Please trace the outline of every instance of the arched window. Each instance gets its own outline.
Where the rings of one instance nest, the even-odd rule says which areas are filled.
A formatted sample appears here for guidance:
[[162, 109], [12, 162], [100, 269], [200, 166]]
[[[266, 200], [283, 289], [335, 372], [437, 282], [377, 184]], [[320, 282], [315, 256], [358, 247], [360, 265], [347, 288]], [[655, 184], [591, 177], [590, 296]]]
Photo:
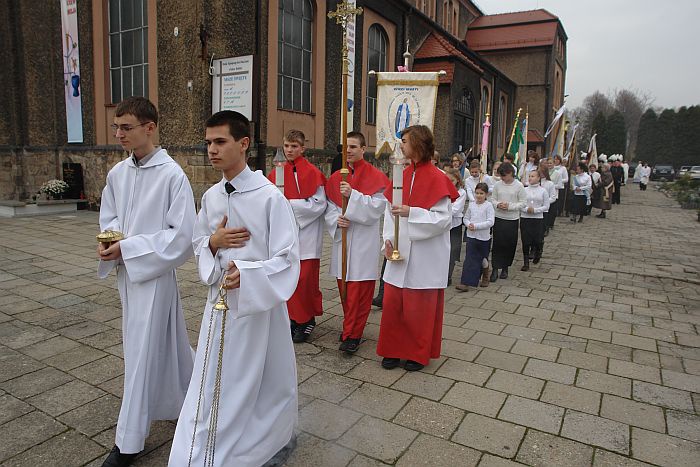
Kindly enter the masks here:
[[506, 144], [506, 134], [507, 130], [506, 113], [506, 100], [504, 96], [501, 96], [499, 102], [498, 127], [499, 130], [498, 147], [501, 148]]
[[481, 96], [481, 114], [480, 135], [483, 131], [483, 124], [486, 120], [486, 115], [490, 110], [490, 97], [488, 88], [485, 86], [483, 86]]
[[[388, 36], [382, 27], [378, 24], [374, 24], [369, 28], [368, 35], [367, 64], [367, 70], [373, 70], [379, 72], [387, 70], [387, 66]], [[376, 124], [376, 116], [377, 86], [376, 79], [371, 79], [367, 81], [366, 112], [366, 122], [369, 124]]]
[[463, 114], [467, 116], [471, 116], [473, 119], [474, 113], [474, 99], [472, 93], [469, 89], [465, 87], [462, 94], [455, 102], [455, 111]]
[[312, 42], [313, 6], [310, 0], [279, 0], [278, 40], [278, 107], [282, 109], [311, 113]]

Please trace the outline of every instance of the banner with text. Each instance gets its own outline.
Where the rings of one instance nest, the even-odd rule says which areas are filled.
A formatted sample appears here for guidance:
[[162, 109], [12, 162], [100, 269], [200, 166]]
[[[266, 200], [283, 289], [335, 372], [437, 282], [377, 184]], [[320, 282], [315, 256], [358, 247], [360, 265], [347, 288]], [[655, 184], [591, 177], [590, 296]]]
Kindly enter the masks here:
[[225, 110], [232, 110], [240, 113], [251, 121], [253, 110], [252, 104], [253, 84], [253, 55], [243, 56], [216, 60], [212, 61], [214, 70], [212, 81], [212, 113]]
[[66, 119], [68, 143], [83, 143], [83, 136], [82, 115], [80, 66], [78, 32], [77, 9], [77, 0], [61, 0], [62, 41], [63, 57], [63, 80], [66, 109]]
[[376, 74], [378, 91], [376, 136], [377, 140], [377, 156], [386, 153], [391, 153], [401, 138], [400, 134], [406, 127], [414, 125], [424, 125], [433, 130], [437, 93], [439, 84], [438, 72], [380, 72]]

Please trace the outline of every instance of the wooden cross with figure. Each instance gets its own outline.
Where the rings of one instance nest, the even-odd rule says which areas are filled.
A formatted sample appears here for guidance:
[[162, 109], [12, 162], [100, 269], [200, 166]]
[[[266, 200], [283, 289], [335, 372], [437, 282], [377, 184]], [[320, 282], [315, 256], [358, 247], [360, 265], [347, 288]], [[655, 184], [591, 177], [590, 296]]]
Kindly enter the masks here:
[[[347, 142], [348, 90], [349, 70], [347, 30], [350, 19], [358, 15], [362, 15], [363, 9], [355, 6], [354, 2], [351, 3], [347, 0], [343, 0], [337, 4], [337, 10], [328, 13], [328, 19], [334, 19], [341, 27], [343, 32], [342, 55], [342, 66], [341, 117], [342, 161], [342, 167], [340, 170], [342, 181], [346, 183], [349, 172], [347, 164]], [[341, 254], [342, 269], [340, 297], [344, 304], [346, 299], [347, 255], [347, 229], [342, 229], [342, 256]], [[342, 196], [342, 214], [344, 215], [347, 209], [347, 198]]]

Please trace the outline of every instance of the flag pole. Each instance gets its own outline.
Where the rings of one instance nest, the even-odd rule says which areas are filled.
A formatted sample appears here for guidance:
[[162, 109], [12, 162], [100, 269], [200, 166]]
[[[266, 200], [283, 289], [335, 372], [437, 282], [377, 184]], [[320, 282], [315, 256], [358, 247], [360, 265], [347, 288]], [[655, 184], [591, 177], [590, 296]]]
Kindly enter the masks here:
[[510, 138], [509, 143], [507, 147], [507, 151], [510, 151], [510, 149], [512, 145], [516, 130], [516, 126], [517, 126], [520, 114], [521, 114], [522, 108], [519, 108], [516, 115], [513, 127]]
[[[341, 102], [341, 127], [342, 149], [342, 167], [340, 170], [342, 181], [346, 183], [349, 171], [347, 164], [347, 129], [348, 125], [347, 118], [348, 83], [349, 73], [348, 47], [347, 34], [348, 23], [351, 17], [362, 14], [363, 8], [355, 8], [354, 1], [351, 5], [347, 0], [338, 3], [336, 10], [328, 13], [328, 19], [335, 19], [337, 24], [341, 25], [342, 31], [342, 79]], [[342, 244], [341, 257], [342, 264], [340, 296], [342, 302], [345, 303], [347, 294], [347, 263], [348, 259], [347, 242], [347, 229], [341, 229]], [[348, 199], [342, 195], [342, 214], [345, 215], [347, 208]]]

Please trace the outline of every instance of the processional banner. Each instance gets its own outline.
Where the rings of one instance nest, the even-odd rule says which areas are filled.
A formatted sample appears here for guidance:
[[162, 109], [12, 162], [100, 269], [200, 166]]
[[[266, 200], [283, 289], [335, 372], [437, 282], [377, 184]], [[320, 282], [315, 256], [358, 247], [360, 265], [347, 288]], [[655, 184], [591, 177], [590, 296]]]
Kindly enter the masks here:
[[386, 153], [391, 153], [401, 139], [400, 134], [406, 127], [414, 125], [424, 125], [433, 130], [438, 86], [439, 87], [438, 72], [380, 72], [376, 74], [378, 92], [376, 129], [377, 133], [377, 156]]

